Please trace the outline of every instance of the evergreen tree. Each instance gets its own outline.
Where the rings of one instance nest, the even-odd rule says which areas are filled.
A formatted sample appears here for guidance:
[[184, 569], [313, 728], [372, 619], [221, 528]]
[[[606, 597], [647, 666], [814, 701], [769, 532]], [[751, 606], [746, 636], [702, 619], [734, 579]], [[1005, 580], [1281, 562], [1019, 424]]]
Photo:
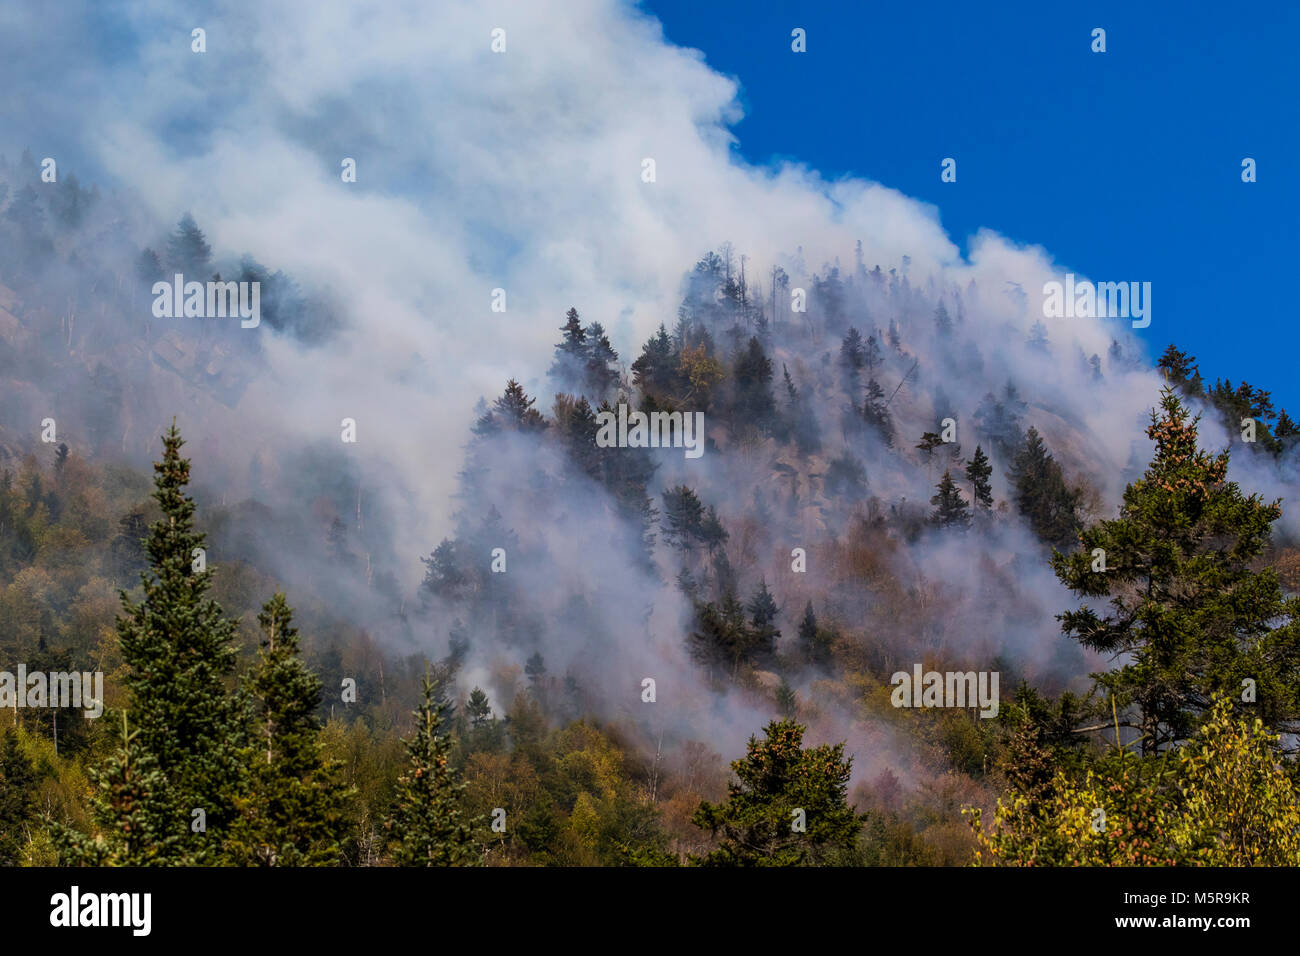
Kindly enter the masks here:
[[944, 528], [955, 526], [964, 527], [970, 522], [970, 516], [967, 504], [960, 494], [949, 470], [945, 470], [942, 478], [937, 487], [937, 494], [931, 498], [931, 504], [936, 505], [936, 509], [930, 517], [939, 527]]
[[52, 834], [64, 865], [129, 867], [195, 865], [209, 856], [194, 848], [186, 836], [188, 818], [175, 800], [176, 789], [160, 770], [154, 754], [140, 743], [140, 730], [129, 731], [126, 712], [122, 713], [122, 730], [115, 751], [87, 773], [93, 788], [90, 803], [91, 817], [98, 831], [92, 837], [55, 823]]
[[805, 662], [814, 666], [824, 666], [829, 663], [833, 635], [824, 628], [820, 628], [810, 599], [806, 605], [805, 611], [798, 630], [799, 645]]
[[870, 335], [867, 339], [864, 358], [869, 373], [874, 374], [874, 369], [882, 360], [882, 353], [879, 344], [875, 335]]
[[586, 341], [585, 384], [588, 390], [598, 400], [603, 397], [618, 384], [618, 354], [613, 348], [601, 323], [593, 322], [586, 330]]
[[350, 568], [356, 565], [356, 556], [349, 551], [347, 526], [337, 514], [333, 519], [327, 535], [327, 552], [331, 560], [343, 567]]
[[781, 633], [774, 623], [779, 609], [763, 578], [760, 584], [760, 589], [755, 593], [747, 607], [750, 616], [750, 653], [761, 659], [766, 659], [775, 653], [776, 643]]
[[1204, 386], [1195, 357], [1178, 349], [1171, 342], [1157, 363], [1157, 367], [1162, 370], [1167, 380], [1172, 384], [1180, 387], [1190, 396], [1199, 396], [1204, 394]]
[[840, 351], [840, 363], [848, 371], [855, 374], [865, 366], [867, 354], [862, 337], [856, 327], [851, 327], [842, 340]]
[[492, 713], [488, 696], [482, 689], [476, 686], [474, 687], [466, 704], [465, 711], [470, 720], [471, 726], [478, 728], [491, 719]]
[[586, 366], [588, 355], [587, 335], [580, 322], [576, 308], [570, 308], [566, 314], [566, 324], [560, 328], [563, 334], [562, 341], [555, 347], [555, 358], [549, 374], [567, 387], [581, 386], [586, 375]]
[[981, 447], [977, 444], [976, 452], [965, 468], [965, 476], [972, 486], [972, 505], [977, 513], [981, 508], [988, 510], [992, 508], [993, 502], [991, 486], [989, 479], [992, 473], [992, 468], [987, 457], [983, 452]]
[[934, 450], [942, 446], [945, 443], [938, 433], [930, 432], [926, 432], [921, 436], [921, 440], [915, 447], [926, 455], [927, 469], [927, 483], [930, 479], [930, 469], [933, 459]]
[[164, 272], [162, 264], [156, 252], [151, 248], [145, 248], [141, 253], [136, 262], [136, 274], [142, 281], [151, 285], [163, 278]]
[[33, 242], [42, 236], [45, 219], [45, 210], [35, 189], [30, 185], [26, 185], [16, 193], [13, 200], [5, 211], [5, 218], [17, 226], [26, 242]]
[[894, 437], [894, 425], [888, 410], [883, 390], [873, 377], [867, 383], [862, 414], [867, 423], [873, 427], [887, 447], [893, 447]]
[[253, 707], [251, 742], [242, 754], [250, 789], [236, 800], [239, 813], [227, 844], [227, 856], [237, 865], [278, 866], [332, 865], [339, 861], [346, 822], [344, 816], [346, 792], [338, 777], [338, 767], [324, 758], [319, 740], [320, 726], [314, 714], [321, 697], [321, 681], [300, 660], [297, 630], [292, 624], [292, 611], [279, 591], [264, 605], [258, 618], [263, 634], [257, 662], [246, 682], [247, 697]]
[[534, 652], [525, 663], [525, 673], [534, 692], [538, 693], [547, 672], [544, 659], [540, 652]]
[[1274, 442], [1267, 420], [1272, 418], [1275, 413], [1270, 391], [1258, 389], [1243, 381], [1236, 387], [1227, 379], [1215, 382], [1207, 395], [1220, 412], [1225, 426], [1229, 434], [1240, 433], [1245, 418], [1253, 419], [1256, 424], [1256, 441], [1264, 448], [1274, 448]]
[[191, 214], [186, 212], [178, 224], [177, 231], [169, 237], [167, 245], [168, 267], [186, 275], [187, 280], [202, 281], [207, 280], [211, 259], [211, 249]]
[[688, 635], [687, 642], [689, 651], [695, 661], [708, 669], [711, 679], [724, 668], [729, 668], [733, 676], [739, 671], [740, 664], [748, 659], [752, 645], [752, 637], [744, 615], [746, 609], [737, 598], [729, 580], [723, 580], [718, 587], [722, 594], [719, 603], [699, 602], [696, 606], [696, 625]]
[[1279, 413], [1277, 421], [1273, 431], [1273, 436], [1277, 443], [1279, 452], [1285, 451], [1297, 443], [1297, 436], [1300, 436], [1300, 427], [1283, 408]]
[[770, 426], [775, 410], [775, 403], [771, 389], [773, 367], [756, 337], [751, 337], [746, 347], [737, 357], [734, 369], [735, 393], [730, 424], [733, 430], [742, 431], [755, 429], [764, 434]]
[[719, 841], [718, 847], [696, 862], [708, 866], [795, 866], [833, 862], [837, 854], [853, 848], [862, 823], [846, 799], [852, 758], [844, 759], [843, 743], [803, 749], [804, 726], [789, 720], [771, 722], [764, 728], [765, 740], [750, 738], [746, 757], [731, 764], [737, 780], [729, 785], [728, 801], [721, 804], [700, 803], [692, 821]]
[[778, 709], [782, 717], [787, 720], [793, 720], [797, 716], [798, 702], [796, 692], [783, 675], [776, 692], [776, 701]]
[[728, 540], [729, 536], [718, 515], [715, 506], [710, 505], [705, 511], [698, 528], [698, 540], [704, 544], [711, 556]]
[[703, 506], [695, 492], [687, 486], [681, 485], [663, 492], [663, 502], [664, 540], [682, 550], [691, 550], [701, 541], [703, 534], [704, 511]]
[[678, 344], [677, 349], [662, 323], [656, 334], [645, 343], [641, 355], [632, 363], [633, 382], [644, 394], [665, 397], [671, 396], [677, 389], [680, 352], [685, 343]]
[[560, 435], [563, 446], [570, 459], [579, 471], [596, 480], [602, 478], [604, 454], [595, 441], [598, 430], [596, 414], [585, 396], [576, 400], [570, 395], [558, 394], [555, 399], [553, 414], [556, 432]]
[[989, 451], [1005, 462], [1016, 454], [1024, 440], [1020, 425], [1020, 417], [1024, 409], [1023, 403], [1011, 403], [1006, 400], [999, 401], [990, 391], [983, 398], [974, 416], [977, 432], [988, 440], [990, 447]]
[[20, 866], [23, 861], [23, 851], [30, 841], [32, 825], [36, 816], [37, 776], [31, 761], [22, 750], [17, 730], [9, 727], [4, 733], [3, 746], [0, 750], [0, 866]]
[[1080, 525], [1077, 510], [1080, 493], [1068, 488], [1061, 467], [1048, 452], [1037, 430], [1032, 427], [1026, 433], [1025, 444], [1017, 454], [1008, 475], [1018, 511], [1039, 539], [1055, 548], [1066, 549], [1075, 543]]
[[451, 601], [459, 600], [466, 594], [471, 585], [472, 572], [462, 567], [456, 542], [445, 537], [430, 556], [420, 560], [426, 567], [426, 572], [420, 587], [422, 600], [427, 601], [431, 596]]
[[[144, 599], [137, 603], [120, 591], [124, 615], [116, 622], [122, 657], [129, 669], [124, 680], [130, 697], [137, 765], [142, 776], [155, 770], [166, 781], [165, 796], [150, 784], [143, 792], [160, 799], [159, 809], [141, 809], [144, 814], [182, 813], [167, 824], [185, 837], [183, 855], [205, 863], [215, 858], [219, 841], [191, 828], [193, 810], [202, 810], [208, 831], [223, 833], [234, 816], [231, 795], [238, 791], [242, 767], [237, 755], [244, 723], [238, 701], [228, 694], [224, 682], [234, 667], [236, 624], [225, 618], [219, 605], [207, 596], [213, 571], [199, 562], [206, 536], [194, 528], [194, 501], [185, 494], [191, 463], [180, 455], [183, 440], [174, 423], [164, 437], [164, 458], [155, 464], [155, 498], [163, 514], [152, 526], [145, 546], [151, 568], [140, 576]], [[164, 840], [158, 852], [181, 852]], [[125, 740], [118, 759], [128, 758]], [[124, 774], [131, 768], [125, 761], [117, 769]]]
[[783, 380], [787, 395], [785, 430], [779, 437], [783, 440], [792, 436], [800, 455], [805, 457], [820, 450], [820, 431], [815, 413], [809, 403], [794, 384], [787, 368], [783, 365]]
[[[1156, 444], [1155, 456], [1141, 479], [1127, 487], [1119, 516], [1083, 530], [1083, 549], [1070, 556], [1054, 555], [1053, 568], [1064, 585], [1085, 598], [1111, 596], [1112, 613], [1103, 616], [1089, 606], [1061, 614], [1062, 631], [1084, 645], [1125, 663], [1094, 678], [1125, 713], [1125, 724], [1139, 730], [1144, 753], [1158, 751], [1188, 738], [1202, 719], [1215, 691], [1241, 698], [1244, 688], [1256, 688], [1255, 711], [1277, 732], [1294, 733], [1300, 722], [1300, 599], [1283, 597], [1275, 569], [1253, 567], [1270, 542], [1271, 525], [1281, 515], [1280, 502], [1266, 503], [1257, 495], [1248, 497], [1227, 477], [1228, 453], [1213, 457], [1198, 448], [1197, 425], [1172, 389], [1162, 391], [1161, 414], [1153, 413], [1148, 435]], [[1093, 570], [1101, 548], [1106, 570]]]
[[438, 700], [439, 689], [426, 673], [423, 683], [423, 701], [415, 713], [415, 736], [404, 741], [410, 764], [408, 771], [399, 778], [396, 807], [386, 826], [393, 836], [392, 859], [397, 866], [472, 866], [481, 863], [481, 851], [474, 841], [473, 831], [480, 821], [468, 818], [462, 807], [464, 783], [451, 761], [451, 743], [447, 733], [447, 703]]
[[492, 409], [482, 414], [472, 429], [477, 436], [493, 435], [504, 430], [523, 432], [539, 432], [547, 428], [547, 422], [533, 406], [537, 400], [528, 396], [516, 380], [510, 379], [502, 396], [495, 400]]
[[953, 324], [950, 316], [943, 302], [940, 301], [935, 311], [934, 316], [936, 331], [941, 337], [946, 337], [950, 335], [953, 329]]

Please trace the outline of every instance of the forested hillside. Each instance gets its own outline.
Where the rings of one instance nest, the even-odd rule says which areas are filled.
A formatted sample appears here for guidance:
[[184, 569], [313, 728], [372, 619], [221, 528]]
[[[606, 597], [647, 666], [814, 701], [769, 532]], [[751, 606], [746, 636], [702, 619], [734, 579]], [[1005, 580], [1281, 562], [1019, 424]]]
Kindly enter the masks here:
[[[284, 349], [324, 356], [355, 314], [246, 251], [215, 250], [188, 213], [170, 231], [71, 176], [44, 190], [30, 156], [0, 166], [0, 672], [102, 672], [104, 715], [9, 699], [0, 715], [0, 861], [7, 865], [1109, 865], [1300, 864], [1295, 744], [1300, 718], [1300, 555], [1291, 503], [1300, 427], [1260, 386], [1203, 381], [1194, 358], [1171, 344], [1154, 365], [1120, 323], [1052, 328], [1021, 289], [914, 272], [909, 261], [868, 262], [860, 244], [829, 263], [805, 264], [801, 250], [756, 271], [741, 236], [685, 266], [679, 308], [646, 338], [584, 311], [582, 287], [554, 306], [555, 354], [547, 367], [520, 367], [464, 421], [460, 447], [423, 447], [414, 410], [394, 407], [429, 474], [454, 459], [460, 477], [434, 522], [410, 492], [427, 474], [397, 473], [407, 451], [348, 442], [348, 419], [264, 429], [279, 414], [266, 389]], [[175, 272], [261, 283], [262, 327], [242, 330], [237, 320], [155, 316], [152, 287]], [[991, 700], [900, 693], [898, 674], [996, 674]], [[673, 422], [660, 448], [602, 439], [603, 423], [639, 412]], [[703, 416], [698, 455], [686, 454], [686, 416]], [[412, 550], [405, 542], [433, 525], [447, 530]]]

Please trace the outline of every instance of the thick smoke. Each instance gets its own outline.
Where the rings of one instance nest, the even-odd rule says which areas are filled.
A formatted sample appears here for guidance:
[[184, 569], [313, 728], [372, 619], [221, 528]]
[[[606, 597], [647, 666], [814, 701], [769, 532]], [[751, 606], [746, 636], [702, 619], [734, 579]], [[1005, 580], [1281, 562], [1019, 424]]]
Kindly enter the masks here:
[[[873, 517], [927, 510], [938, 474], [912, 446], [953, 417], [964, 456], [982, 439], [976, 411], [1011, 382], [1025, 406], [1019, 425], [1037, 427], [1072, 480], [1088, 485], [1095, 514], [1110, 514], [1148, 456], [1142, 428], [1162, 384], [1123, 319], [1043, 319], [1041, 289], [1077, 267], [984, 231], [963, 260], [932, 208], [879, 184], [853, 179], [828, 182], [797, 164], [763, 169], [736, 161], [730, 127], [740, 116], [735, 82], [665, 40], [658, 23], [628, 4], [601, 0], [542, 5], [467, 2], [354, 5], [220, 3], [198, 15], [157, 1], [122, 4], [111, 22], [89, 1], [54, 8], [24, 0], [6, 7], [0, 40], [8, 157], [28, 147], [102, 193], [74, 240], [20, 268], [45, 277], [10, 309], [23, 327], [5, 335], [12, 349], [49, 355], [49, 368], [11, 369], [0, 438], [17, 453], [51, 414], [75, 448], [145, 464], [173, 414], [188, 437], [205, 500], [232, 508], [227, 546], [257, 549], [262, 564], [400, 650], [444, 654], [455, 614], [420, 602], [421, 557], [478, 515], [457, 493], [476, 402], [516, 377], [547, 414], [558, 385], [545, 376], [566, 308], [603, 324], [626, 366], [657, 327], [701, 293], [681, 276], [706, 251], [734, 241], [756, 294], [770, 300], [773, 267], [789, 276], [769, 314], [778, 404], [784, 366], [818, 418], [824, 445], [814, 470], [775, 461], [770, 446], [738, 447], [721, 434], [701, 460], [659, 451], [649, 497], [684, 482], [719, 510], [744, 595], [765, 579], [782, 605], [781, 625], [788, 639], [808, 598], [848, 633], [880, 638], [903, 669], [933, 653], [980, 670], [1001, 657], [1027, 677], [1065, 687], [1098, 665], [1066, 647], [1052, 616], [1072, 603], [1043, 563], [1039, 544], [1013, 519], [988, 536], [859, 534]], [[691, 608], [673, 582], [680, 563], [661, 541], [646, 568], [624, 518], [548, 444], [525, 437], [486, 449], [473, 496], [494, 505], [512, 539], [508, 585], [525, 611], [509, 639], [478, 621], [464, 677], [508, 699], [508, 667], [537, 650], [554, 676], [570, 675], [598, 713], [640, 722], [640, 682], [654, 676], [664, 706], [644, 732], [700, 736], [730, 755], [773, 711], [759, 694], [712, 695], [683, 647]], [[138, 250], [159, 244], [183, 211], [193, 212], [227, 277], [247, 254], [298, 282], [293, 317], [248, 330], [218, 319], [154, 319], [147, 292], [132, 284]], [[844, 326], [883, 340], [892, 319], [903, 336], [875, 373], [890, 400], [897, 450], [841, 431], [838, 352]], [[829, 702], [815, 733], [861, 741], [860, 770], [895, 746], [884, 729], [855, 726]], [[828, 494], [824, 469], [843, 452], [866, 471], [861, 495]], [[1292, 477], [1255, 461], [1242, 482], [1272, 496]], [[807, 579], [791, 576], [788, 555], [801, 545], [813, 556]], [[872, 589], [846, 583], [871, 559], [879, 564]], [[1006, 459], [994, 452], [994, 496], [1006, 499]], [[772, 513], [766, 528], [751, 527], [756, 488]], [[1152, 329], [1178, 337], [1157, 296]], [[10, 203], [31, 173], [10, 162]], [[807, 313], [789, 311], [793, 288], [809, 293]], [[357, 422], [358, 443], [340, 443], [342, 419]], [[803, 703], [817, 705], [812, 678], [796, 685]], [[954, 327], [938, 331], [933, 312], [942, 301]], [[206, 30], [206, 53], [191, 52], [192, 29]], [[342, 160], [356, 160], [356, 183], [341, 181]], [[327, 531], [351, 563], [329, 560]], [[506, 52], [491, 51], [493, 29], [505, 29]], [[1228, 444], [1206, 418], [1206, 443]], [[95, 418], [109, 397], [121, 411]], [[837, 267], [843, 296], [827, 283]]]

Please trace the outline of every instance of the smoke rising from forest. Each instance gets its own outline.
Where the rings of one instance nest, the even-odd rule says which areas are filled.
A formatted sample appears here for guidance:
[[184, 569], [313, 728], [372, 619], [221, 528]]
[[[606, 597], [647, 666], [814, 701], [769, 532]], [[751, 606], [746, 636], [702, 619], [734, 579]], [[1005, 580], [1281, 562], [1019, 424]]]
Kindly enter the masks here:
[[[1075, 603], [1051, 574], [1039, 543], [1015, 516], [985, 533], [956, 537], [928, 529], [852, 541], [856, 521], [876, 515], [897, 531], [912, 511], [927, 514], [949, 447], [927, 458], [913, 446], [952, 416], [963, 459], [980, 443], [993, 458], [993, 497], [1006, 500], [1008, 455], [990, 446], [976, 417], [986, 398], [1023, 403], [1017, 426], [1037, 429], [1071, 481], [1086, 484], [1085, 513], [1109, 517], [1150, 456], [1143, 429], [1162, 382], [1123, 319], [1043, 320], [1042, 285], [1080, 267], [987, 231], [971, 239], [964, 260], [931, 207], [864, 179], [825, 180], [797, 164], [757, 169], [734, 158], [730, 128], [740, 115], [735, 82], [665, 40], [657, 22], [624, 3], [584, 0], [544, 9], [505, 3], [383, 4], [373, 17], [308, 3], [222, 3], [198, 17], [161, 3], [125, 3], [122, 23], [107, 23], [92, 4], [10, 6], [1, 33], [10, 201], [23, 186], [15, 160], [25, 147], [98, 188], [101, 197], [51, 258], [14, 248], [34, 295], [15, 312], [44, 322], [22, 346], [47, 356], [52, 373], [6, 368], [23, 383], [0, 420], [0, 439], [19, 450], [49, 414], [74, 448], [144, 464], [157, 455], [159, 431], [175, 414], [193, 455], [201, 502], [241, 508], [216, 541], [257, 551], [260, 564], [357, 621], [393, 649], [446, 654], [456, 610], [420, 604], [421, 561], [445, 538], [473, 536], [496, 507], [509, 559], [506, 584], [521, 608], [506, 641], [498, 620], [462, 621], [471, 645], [462, 683], [485, 685], [508, 708], [501, 667], [538, 651], [554, 677], [573, 676], [585, 707], [639, 721], [641, 678], [656, 677], [662, 712], [645, 731], [695, 735], [730, 753], [771, 713], [753, 694], [712, 695], [684, 648], [692, 607], [675, 582], [682, 561], [661, 539], [648, 566], [638, 558], [637, 528], [603, 503], [606, 493], [541, 436], [512, 435], [484, 442], [472, 482], [459, 481], [480, 397], [490, 403], [513, 377], [548, 418], [561, 385], [546, 374], [568, 307], [603, 326], [626, 371], [662, 322], [671, 332], [684, 302], [697, 317], [716, 306], [716, 289], [686, 270], [725, 242], [767, 322], [777, 404], [785, 368], [815, 417], [823, 446], [811, 468], [770, 446], [723, 437], [697, 461], [663, 449], [646, 490], [661, 511], [663, 490], [685, 483], [718, 512], [743, 598], [765, 581], [775, 595], [788, 641], [808, 600], [847, 633], [870, 630], [903, 669], [935, 652], [979, 670], [1000, 659], [1046, 686], [1068, 686], [1098, 667], [1059, 635], [1054, 615]], [[216, 270], [231, 276], [245, 255], [284, 275], [282, 314], [251, 331], [230, 320], [151, 320], [147, 293], [131, 284], [140, 249], [158, 248], [186, 210], [208, 237]], [[844, 433], [840, 344], [845, 327], [875, 338], [884, 355], [870, 372], [889, 398], [895, 449], [871, 432]], [[212, 387], [158, 355], [163, 321], [189, 345], [220, 343]], [[828, 703], [817, 736], [848, 736], [865, 772], [894, 742], [886, 729], [851, 725]], [[1246, 488], [1274, 498], [1295, 474], [1238, 454], [1233, 471]], [[824, 469], [845, 453], [865, 469], [860, 494], [827, 492]], [[877, 566], [877, 588], [862, 590], [847, 573], [855, 553]], [[341, 524], [351, 565], [329, 559], [326, 533]], [[1156, 311], [1151, 336], [1177, 341], [1177, 317]], [[1206, 416], [1202, 444], [1225, 448], [1231, 437]], [[809, 574], [790, 574], [793, 547], [809, 549]], [[356, 419], [358, 443], [339, 443], [341, 419]], [[807, 290], [807, 313], [791, 313], [789, 289]], [[190, 52], [193, 27], [207, 30], [207, 53]], [[489, 33], [507, 30], [507, 53], [491, 53]], [[802, 699], [815, 697], [812, 673], [794, 684]], [[120, 397], [120, 415], [102, 411], [104, 390]], [[340, 181], [343, 159], [356, 159], [356, 183]], [[493, 289], [505, 289], [506, 312], [492, 312]], [[774, 268], [789, 277], [772, 305]], [[645, 157], [655, 159], [655, 182], [641, 179]]]

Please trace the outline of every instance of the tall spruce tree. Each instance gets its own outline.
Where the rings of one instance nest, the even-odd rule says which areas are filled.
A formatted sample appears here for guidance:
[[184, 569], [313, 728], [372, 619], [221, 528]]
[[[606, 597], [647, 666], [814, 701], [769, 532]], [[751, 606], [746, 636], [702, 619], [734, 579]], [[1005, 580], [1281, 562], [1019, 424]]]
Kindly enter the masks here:
[[203, 233], [198, 227], [192, 215], [186, 212], [179, 222], [176, 232], [169, 237], [167, 245], [168, 267], [188, 274], [186, 280], [204, 281], [208, 278], [207, 271], [211, 262], [211, 249]]
[[833, 632], [819, 626], [811, 600], [808, 600], [798, 630], [799, 646], [805, 662], [814, 666], [824, 666], [830, 662], [831, 648], [834, 638]]
[[978, 444], [975, 453], [966, 466], [965, 473], [967, 480], [971, 482], [972, 494], [972, 507], [977, 514], [982, 508], [986, 511], [992, 508], [993, 502], [990, 479], [992, 472], [992, 466], [981, 448]]
[[879, 436], [888, 447], [893, 447], [894, 437], [894, 424], [888, 410], [888, 403], [883, 389], [874, 378], [870, 378], [867, 384], [862, 410], [863, 419], [875, 429]]
[[399, 866], [472, 866], [481, 864], [482, 854], [474, 839], [473, 831], [479, 821], [469, 819], [462, 808], [462, 796], [465, 786], [451, 760], [451, 745], [446, 718], [448, 707], [436, 682], [426, 673], [423, 683], [423, 701], [415, 713], [415, 734], [405, 742], [410, 767], [399, 779], [396, 807], [387, 824], [392, 838], [392, 861]]
[[155, 464], [155, 498], [163, 514], [152, 526], [145, 547], [151, 567], [141, 575], [143, 599], [137, 603], [120, 591], [124, 614], [117, 623], [122, 659], [129, 669], [125, 677], [139, 766], [154, 769], [166, 780], [165, 795], [149, 790], [149, 799], [159, 799], [159, 813], [180, 813], [166, 825], [185, 837], [177, 845], [162, 844], [159, 851], [176, 856], [159, 862], [215, 862], [219, 855], [220, 838], [234, 817], [232, 795], [238, 792], [242, 766], [237, 756], [244, 728], [242, 707], [224, 684], [234, 668], [236, 625], [208, 595], [213, 571], [206, 565], [205, 535], [195, 529], [193, 500], [184, 493], [190, 479], [190, 462], [179, 454], [184, 442], [174, 422], [164, 437], [163, 459]]
[[249, 789], [236, 800], [239, 813], [227, 842], [227, 855], [236, 865], [270, 866], [334, 865], [341, 856], [341, 842], [347, 823], [344, 815], [347, 796], [336, 765], [323, 757], [319, 737], [320, 726], [315, 714], [321, 695], [321, 683], [299, 657], [298, 632], [284, 594], [277, 592], [264, 606], [258, 618], [263, 634], [257, 661], [245, 683], [246, 695], [252, 709], [252, 728], [249, 743], [242, 754]]
[[567, 387], [580, 387], [585, 377], [589, 350], [586, 332], [582, 326], [576, 308], [570, 308], [566, 314], [566, 323], [561, 328], [563, 340], [555, 346], [555, 359], [549, 373]]
[[953, 527], [964, 528], [970, 523], [970, 515], [967, 504], [960, 494], [949, 470], [945, 470], [941, 480], [937, 486], [937, 494], [930, 499], [937, 509], [932, 513], [931, 518], [938, 526], [944, 528]]
[[528, 396], [521, 385], [512, 378], [507, 383], [504, 394], [494, 400], [492, 408], [480, 415], [472, 430], [477, 437], [491, 436], [504, 430], [523, 432], [540, 432], [547, 428], [548, 424], [542, 414], [533, 407], [537, 399]]
[[492, 712], [488, 695], [480, 688], [476, 686], [471, 692], [465, 708], [465, 712], [469, 719], [472, 727], [477, 728], [488, 722], [491, 718]]
[[843, 757], [844, 743], [804, 749], [801, 742], [805, 728], [792, 720], [770, 722], [764, 729], [764, 740], [750, 737], [746, 757], [731, 764], [737, 780], [730, 785], [727, 802], [720, 804], [700, 803], [693, 816], [694, 825], [710, 832], [719, 842], [717, 848], [696, 862], [709, 866], [795, 866], [832, 862], [837, 853], [852, 849], [862, 823], [846, 799], [852, 759]]
[[1048, 452], [1037, 430], [1031, 426], [1026, 433], [1025, 443], [1015, 457], [1008, 476], [1019, 513], [1044, 543], [1063, 550], [1077, 542], [1077, 533], [1080, 526], [1077, 510], [1080, 494], [1067, 486], [1061, 466]]
[[755, 593], [746, 609], [750, 613], [749, 651], [753, 656], [761, 660], [769, 658], [776, 651], [776, 643], [781, 633], [775, 622], [779, 609], [763, 578], [760, 584], [760, 589]]
[[1070, 556], [1054, 555], [1053, 568], [1064, 585], [1085, 598], [1111, 597], [1111, 613], [1101, 614], [1087, 606], [1060, 615], [1064, 632], [1085, 646], [1122, 660], [1121, 667], [1093, 676], [1120, 709], [1125, 724], [1139, 731], [1143, 752], [1155, 752], [1188, 739], [1203, 719], [1217, 691], [1239, 700], [1277, 732], [1294, 733], [1300, 728], [1300, 599], [1283, 597], [1275, 569], [1255, 564], [1270, 542], [1271, 526], [1281, 514], [1280, 503], [1244, 495], [1236, 483], [1227, 480], [1228, 453], [1212, 456], [1198, 448], [1197, 423], [1171, 388], [1162, 391], [1160, 414], [1153, 412], [1147, 435], [1156, 443], [1155, 455], [1142, 478], [1127, 487], [1119, 515], [1082, 531], [1083, 549]]

